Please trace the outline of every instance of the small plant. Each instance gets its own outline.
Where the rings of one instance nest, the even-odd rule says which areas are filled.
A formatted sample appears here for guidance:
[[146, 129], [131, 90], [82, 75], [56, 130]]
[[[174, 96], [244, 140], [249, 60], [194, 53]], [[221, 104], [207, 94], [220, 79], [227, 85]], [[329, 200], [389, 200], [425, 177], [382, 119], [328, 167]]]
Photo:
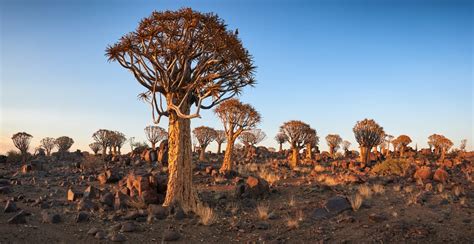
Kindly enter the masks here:
[[358, 190], [359, 194], [363, 196], [365, 198], [370, 198], [372, 194], [372, 191], [369, 186], [365, 185], [360, 185], [362, 186], [359, 186]]
[[420, 195], [416, 194], [410, 194], [408, 197], [407, 201], [407, 205], [413, 205], [417, 204], [418, 200], [418, 196]]
[[259, 203], [257, 206], [257, 211], [258, 217], [260, 220], [264, 220], [268, 219], [269, 213], [269, 205], [267, 204]]
[[349, 201], [352, 207], [353, 211], [358, 211], [362, 204], [364, 199], [363, 198], [361, 194], [355, 194], [354, 196], [350, 197], [349, 196]]
[[217, 219], [217, 217], [212, 208], [198, 204], [197, 213], [200, 216], [201, 220], [200, 222], [204, 225], [207, 226], [209, 226], [215, 223]]
[[238, 212], [239, 212], [240, 208], [237, 203], [233, 202], [228, 205], [228, 209], [230, 210], [231, 214], [235, 216]]
[[383, 194], [385, 191], [385, 189], [383, 185], [379, 184], [374, 184], [372, 188], [374, 193], [377, 194]]

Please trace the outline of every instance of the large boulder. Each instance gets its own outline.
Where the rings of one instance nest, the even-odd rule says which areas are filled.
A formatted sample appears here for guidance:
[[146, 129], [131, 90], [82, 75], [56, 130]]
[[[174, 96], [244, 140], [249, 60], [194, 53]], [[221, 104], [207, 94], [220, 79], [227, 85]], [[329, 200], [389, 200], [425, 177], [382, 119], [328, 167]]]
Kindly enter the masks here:
[[261, 198], [268, 194], [270, 191], [268, 182], [263, 179], [259, 178], [260, 177], [249, 176], [246, 181], [245, 184], [241, 184], [237, 185], [235, 191], [235, 195], [236, 197], [247, 198]]
[[441, 183], [446, 183], [448, 179], [448, 175], [447, 171], [442, 168], [438, 168], [435, 172], [433, 176], [433, 180], [434, 180]]

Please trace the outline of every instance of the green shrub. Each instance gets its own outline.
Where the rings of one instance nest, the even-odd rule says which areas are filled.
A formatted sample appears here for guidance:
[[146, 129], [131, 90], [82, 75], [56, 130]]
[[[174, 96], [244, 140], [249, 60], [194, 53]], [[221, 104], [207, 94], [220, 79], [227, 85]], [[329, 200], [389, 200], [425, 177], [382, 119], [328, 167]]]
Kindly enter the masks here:
[[406, 173], [410, 166], [410, 162], [408, 160], [400, 159], [388, 159], [376, 165], [372, 168], [372, 172], [376, 174], [384, 176], [395, 175], [402, 176]]

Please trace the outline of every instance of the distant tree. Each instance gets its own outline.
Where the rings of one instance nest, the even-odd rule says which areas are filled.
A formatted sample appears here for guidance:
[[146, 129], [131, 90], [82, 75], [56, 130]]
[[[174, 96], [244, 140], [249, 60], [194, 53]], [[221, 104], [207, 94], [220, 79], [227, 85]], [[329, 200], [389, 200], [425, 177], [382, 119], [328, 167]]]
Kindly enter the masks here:
[[239, 138], [242, 143], [246, 146], [255, 146], [266, 138], [266, 134], [260, 129], [254, 129], [250, 130], [242, 132]]
[[57, 147], [58, 147], [58, 152], [63, 153], [68, 151], [74, 143], [74, 141], [72, 138], [65, 136], [61, 136], [63, 137], [56, 138], [55, 142]]
[[406, 152], [407, 145], [411, 143], [412, 141], [410, 137], [406, 135], [399, 135], [392, 143], [399, 146], [396, 148], [398, 148], [400, 153], [400, 157], [403, 157], [404, 155], [405, 150]]
[[158, 126], [152, 125], [145, 127], [145, 131], [144, 129], [147, 138], [151, 144], [152, 149], [155, 150], [156, 148], [156, 144], [161, 141], [166, 139], [168, 136], [168, 134], [164, 128]]
[[388, 156], [390, 152], [390, 145], [394, 137], [394, 136], [387, 134], [385, 134], [384, 139], [385, 142], [387, 147], [386, 154], [386, 156]]
[[105, 157], [107, 148], [111, 143], [111, 136], [110, 136], [112, 132], [108, 130], [104, 129], [99, 129], [99, 130], [93, 133], [92, 137], [95, 141], [101, 145], [102, 153], [102, 157]]
[[223, 142], [224, 144], [227, 140], [226, 134], [225, 131], [221, 130], [216, 130], [216, 136], [215, 140], [218, 145], [218, 148], [217, 153], [220, 154], [221, 154], [221, 146]]
[[132, 152], [134, 149], [135, 137], [130, 137], [128, 140], [131, 150]]
[[370, 119], [366, 119], [357, 122], [353, 129], [354, 134], [356, 139], [360, 146], [360, 160], [363, 168], [369, 162], [370, 149], [377, 145], [382, 141], [385, 134], [383, 128], [377, 124], [374, 120]]
[[316, 147], [319, 143], [319, 138], [317, 135], [317, 131], [311, 128], [308, 128], [308, 131], [306, 132], [307, 136], [304, 139], [303, 143], [306, 147], [306, 159], [311, 160], [313, 159], [312, 154], [312, 149]]
[[110, 143], [113, 150], [113, 154], [116, 155], [118, 154], [119, 156], [121, 153], [121, 149], [123, 145], [126, 141], [127, 140], [124, 134], [118, 131], [112, 131], [110, 134], [111, 140], [110, 138]]
[[98, 151], [102, 148], [101, 144], [97, 142], [94, 142], [89, 144], [90, 149], [94, 152], [94, 155], [97, 155]]
[[236, 139], [240, 137], [243, 132], [254, 129], [258, 124], [261, 120], [261, 116], [251, 105], [242, 103], [236, 99], [230, 99], [223, 102], [215, 108], [214, 112], [219, 118], [222, 121], [227, 139], [227, 144], [225, 152], [224, 159], [223, 163], [220, 169], [220, 172], [226, 173], [232, 170], [233, 164], [233, 152], [234, 146]]
[[[192, 176], [192, 157], [190, 119], [200, 117], [200, 109], [209, 109], [241, 92], [243, 87], [254, 84], [254, 72], [255, 68], [251, 56], [243, 46], [236, 32], [229, 31], [223, 20], [216, 15], [211, 13], [203, 14], [188, 8], [175, 11], [153, 12], [151, 16], [142, 20], [135, 31], [123, 36], [118, 43], [108, 47], [106, 51], [110, 61], [116, 61], [125, 68], [131, 71], [136, 79], [147, 91], [142, 95], [152, 108], [152, 116], [155, 123], [159, 122], [161, 116], [169, 116], [169, 165], [168, 169], [169, 173], [167, 188], [164, 206], [175, 204], [180, 205], [185, 212], [197, 209], [198, 197], [193, 187]], [[203, 103], [207, 98], [212, 99], [208, 106]], [[191, 108], [194, 104], [197, 108], [195, 112], [191, 114]]]
[[435, 153], [436, 155], [440, 155], [440, 160], [444, 160], [446, 152], [453, 146], [453, 142], [444, 136], [442, 135], [434, 134], [428, 137], [428, 144], [432, 145], [434, 147]]
[[340, 145], [342, 142], [342, 138], [337, 134], [328, 134], [326, 137], [327, 144], [329, 147], [329, 152], [332, 157], [334, 157], [335, 151], [336, 153], [340, 146]]
[[22, 163], [25, 164], [27, 159], [28, 151], [31, 139], [33, 136], [25, 132], [19, 132], [15, 134], [11, 138], [15, 146], [15, 147], [19, 149], [22, 156]]
[[299, 159], [299, 152], [307, 139], [310, 135], [311, 129], [309, 125], [301, 121], [293, 120], [284, 123], [280, 128], [280, 132], [286, 135], [290, 144], [292, 152], [292, 157], [290, 161], [290, 168], [294, 168], [298, 165]]
[[40, 142], [41, 147], [46, 151], [46, 155], [49, 156], [51, 155], [52, 148], [53, 150], [56, 145], [55, 143], [55, 139], [50, 137], [45, 137], [47, 138], [43, 138]]
[[199, 159], [200, 161], [204, 161], [206, 160], [205, 151], [207, 147], [211, 142], [215, 140], [217, 136], [217, 132], [212, 128], [205, 126], [199, 126], [201, 127], [196, 127], [193, 131], [193, 133], [196, 137], [199, 142], [200, 148], [200, 155]]
[[351, 145], [351, 143], [349, 141], [345, 140], [342, 142], [342, 147], [345, 152], [348, 152]]
[[459, 149], [463, 152], [467, 151], [466, 150], [467, 143], [467, 139], [462, 139], [460, 145]]
[[279, 152], [282, 152], [283, 150], [282, 146], [285, 142], [289, 141], [288, 140], [287, 136], [283, 133], [279, 132], [281, 133], [277, 133], [277, 136], [276, 134], [275, 139], [279, 145]]

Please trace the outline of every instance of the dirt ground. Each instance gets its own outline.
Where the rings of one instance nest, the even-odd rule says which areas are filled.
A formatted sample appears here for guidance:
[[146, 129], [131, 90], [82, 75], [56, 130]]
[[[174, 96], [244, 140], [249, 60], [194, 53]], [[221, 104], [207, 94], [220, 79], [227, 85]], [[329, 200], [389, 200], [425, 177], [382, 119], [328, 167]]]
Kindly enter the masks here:
[[[0, 177], [10, 181], [9, 192], [0, 193], [0, 202], [3, 207], [9, 199], [15, 202], [17, 210], [9, 213], [0, 212], [0, 243], [102, 243], [111, 242], [111, 235], [119, 233], [120, 237], [115, 240], [130, 243], [154, 243], [169, 240], [179, 243], [360, 243], [473, 243], [474, 238], [473, 207], [474, 191], [472, 181], [457, 189], [453, 181], [442, 185], [433, 182], [422, 184], [400, 178], [388, 178], [374, 177], [358, 183], [328, 185], [319, 182], [312, 172], [313, 166], [302, 166], [297, 173], [285, 173], [270, 185], [269, 193], [260, 198], [237, 198], [234, 193], [237, 184], [235, 179], [217, 180], [202, 167], [196, 167], [194, 181], [201, 199], [213, 209], [213, 220], [205, 226], [197, 215], [191, 214], [179, 217], [175, 214], [170, 214], [163, 219], [149, 218], [146, 210], [130, 208], [116, 210], [99, 207], [95, 210], [85, 211], [89, 217], [88, 221], [76, 222], [78, 201], [68, 201], [67, 194], [69, 187], [83, 192], [90, 184], [103, 192], [112, 191], [115, 183], [100, 185], [94, 173], [86, 173], [67, 163], [51, 166], [45, 171], [35, 170], [20, 174], [20, 165], [1, 165]], [[354, 196], [362, 185], [372, 193], [365, 197], [359, 209], [345, 209], [339, 213], [323, 218], [315, 218], [315, 210], [324, 206], [329, 199], [339, 196], [346, 197]], [[59, 214], [60, 223], [43, 223], [42, 211]], [[26, 216], [26, 223], [16, 224], [7, 222], [22, 209]], [[140, 166], [121, 166], [120, 171], [124, 174], [131, 169], [139, 167], [146, 169], [152, 167], [148, 163]], [[103, 239], [90, 233], [93, 228], [105, 232]], [[133, 228], [124, 231], [123, 225], [131, 222]], [[218, 161], [209, 165], [218, 169]], [[246, 175], [242, 173], [241, 178], [245, 179]], [[168, 237], [172, 233], [176, 238]]]

